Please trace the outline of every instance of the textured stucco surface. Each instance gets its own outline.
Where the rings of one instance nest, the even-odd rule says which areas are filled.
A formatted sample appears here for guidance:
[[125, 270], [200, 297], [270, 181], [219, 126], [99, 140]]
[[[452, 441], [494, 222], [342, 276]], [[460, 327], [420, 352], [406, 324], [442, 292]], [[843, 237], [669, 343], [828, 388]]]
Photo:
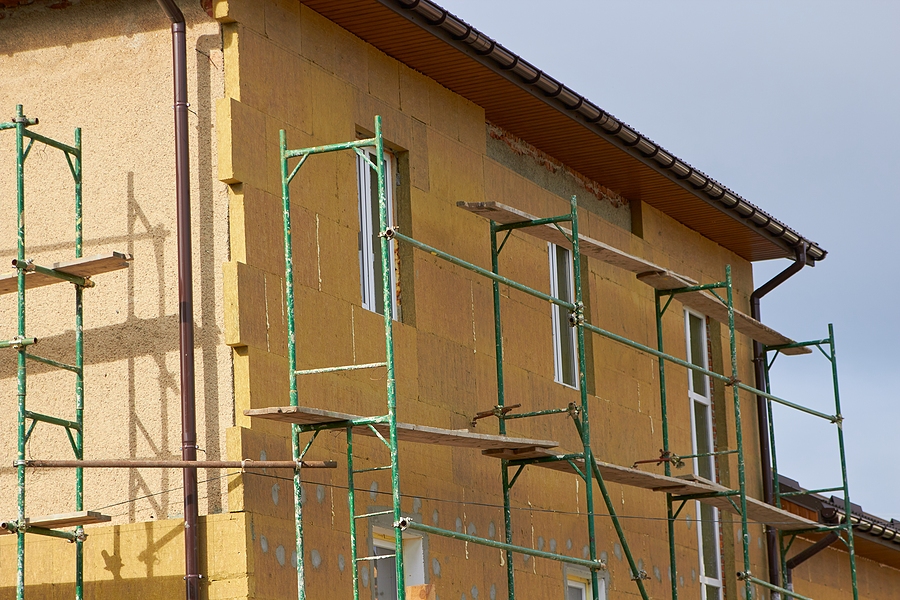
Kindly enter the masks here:
[[[17, 104], [23, 104], [27, 115], [41, 119], [34, 131], [71, 143], [76, 126], [83, 130], [85, 256], [115, 250], [135, 255], [130, 269], [96, 277], [96, 287], [85, 292], [85, 458], [175, 458], [181, 456], [171, 51], [169, 21], [154, 0], [132, 2], [85, 0], [55, 11], [39, 3], [9, 12], [0, 23], [0, 66], [5, 78], [0, 90], [0, 121], [10, 121]], [[214, 103], [223, 93], [223, 70], [219, 26], [194, 2], [181, 2], [187, 17], [194, 253], [198, 430], [201, 457], [218, 458], [224, 453], [224, 428], [233, 422], [231, 367], [222, 332], [221, 264], [227, 260], [227, 195], [213, 174], [216, 161]], [[73, 185], [62, 153], [36, 144], [26, 163], [26, 240], [29, 258], [46, 265], [73, 257]], [[102, 508], [118, 522], [167, 518], [182, 513], [181, 474], [176, 471], [88, 471], [85, 477], [85, 507]], [[42, 340], [32, 351], [59, 360], [73, 360], [73, 289], [66, 283], [28, 293], [27, 333]], [[0, 350], [0, 405], [7, 416], [0, 426], [0, 514], [15, 515], [15, 473], [16, 353]], [[31, 363], [29, 369], [27, 404], [30, 410], [70, 418], [74, 417], [74, 377]], [[8, 266], [15, 253], [15, 160], [13, 131], [0, 132], [0, 262]], [[27, 504], [30, 515], [72, 511], [73, 472], [28, 472]], [[72, 458], [68, 442], [62, 429], [42, 424], [37, 426], [26, 451], [32, 458]], [[224, 510], [226, 485], [217, 472], [201, 473], [200, 497], [202, 513]], [[15, 295], [0, 296], [0, 339], [15, 336]]]

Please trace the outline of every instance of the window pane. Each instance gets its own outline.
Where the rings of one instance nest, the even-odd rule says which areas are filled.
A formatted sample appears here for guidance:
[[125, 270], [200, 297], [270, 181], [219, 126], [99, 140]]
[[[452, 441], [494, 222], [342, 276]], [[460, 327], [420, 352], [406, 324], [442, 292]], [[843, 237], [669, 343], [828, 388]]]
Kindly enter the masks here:
[[721, 596], [721, 589], [717, 587], [710, 585], [705, 585], [706, 597], [705, 595], [706, 600], [720, 600]]
[[[705, 368], [709, 367], [704, 361], [704, 352], [706, 341], [704, 333], [703, 320], [693, 314], [689, 314], [690, 349], [691, 357], [691, 364]], [[707, 395], [707, 377], [701, 373], [692, 370], [691, 381], [692, 379], [692, 390], [696, 393], [705, 396]]]
[[[375, 592], [377, 600], [396, 600], [397, 596], [396, 565], [395, 557], [373, 561], [373, 568]], [[375, 556], [381, 556], [395, 554], [393, 549], [379, 547], [375, 546]]]
[[719, 578], [717, 557], [718, 545], [718, 540], [715, 534], [716, 531], [715, 522], [717, 515], [714, 507], [701, 503], [700, 506], [700, 521], [703, 557], [703, 572], [704, 576], [715, 579]]
[[374, 293], [373, 304], [377, 313], [384, 314], [384, 308], [382, 268], [381, 239], [378, 234], [381, 230], [379, 205], [377, 172], [370, 167], [370, 189], [369, 194], [372, 229], [370, 242], [372, 253], [372, 273], [374, 284]]
[[[553, 305], [557, 315], [557, 331], [559, 346], [561, 371], [558, 378], [566, 385], [577, 386], [577, 373], [575, 345], [575, 330], [570, 325], [568, 319], [568, 311], [559, 306]], [[563, 247], [552, 245], [555, 273], [555, 279], [552, 283], [554, 287], [553, 292], [559, 299], [568, 302], [573, 302], [571, 266], [571, 251]]]
[[586, 600], [584, 587], [577, 584], [569, 583], [567, 586], [567, 600]]
[[563, 247], [555, 246], [556, 252], [557, 293], [559, 298], [567, 302], [572, 302], [570, 271], [571, 271], [570, 251]]
[[[710, 415], [710, 406], [694, 400], [695, 434], [697, 442], [696, 454], [706, 454], [712, 452], [711, 442], [712, 426]], [[697, 457], [698, 470], [697, 474], [709, 480], [715, 480], [714, 475], [714, 460], [712, 456]]]

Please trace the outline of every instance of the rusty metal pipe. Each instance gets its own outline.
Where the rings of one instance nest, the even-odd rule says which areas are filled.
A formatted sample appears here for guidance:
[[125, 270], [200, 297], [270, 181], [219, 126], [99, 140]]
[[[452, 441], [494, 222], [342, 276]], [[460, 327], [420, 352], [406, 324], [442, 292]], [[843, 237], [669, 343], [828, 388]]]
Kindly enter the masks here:
[[[191, 225], [188, 112], [187, 88], [186, 27], [184, 16], [174, 0], [156, 0], [171, 22], [173, 58], [175, 137], [178, 288], [179, 298], [179, 351], [182, 421], [182, 458], [186, 461], [195, 461], [197, 456], [195, 384]], [[199, 583], [202, 576], [199, 571], [198, 517], [199, 513], [197, 473], [195, 468], [184, 468], [183, 474], [186, 600], [200, 600]]]
[[303, 469], [336, 468], [337, 461], [257, 461], [253, 460], [233, 461], [197, 460], [193, 461], [173, 460], [24, 460], [24, 466], [30, 468], [176, 468], [239, 469], [244, 470], [267, 469]]
[[[768, 407], [765, 397], [757, 396], [758, 435], [760, 447], [760, 458], [762, 473], [764, 502], [774, 505], [775, 501], [770, 439]], [[807, 263], [807, 244], [802, 242], [795, 248], [796, 256], [795, 262], [753, 292], [750, 297], [751, 318], [761, 321], [761, 298], [773, 290], [802, 269]], [[776, 528], [766, 525], [765, 532], [769, 583], [780, 587], [780, 560]], [[766, 356], [762, 344], [754, 339], [753, 345], [755, 384], [758, 390], [765, 390], [765, 366]], [[772, 595], [773, 600], [780, 598], [780, 593], [776, 592]]]

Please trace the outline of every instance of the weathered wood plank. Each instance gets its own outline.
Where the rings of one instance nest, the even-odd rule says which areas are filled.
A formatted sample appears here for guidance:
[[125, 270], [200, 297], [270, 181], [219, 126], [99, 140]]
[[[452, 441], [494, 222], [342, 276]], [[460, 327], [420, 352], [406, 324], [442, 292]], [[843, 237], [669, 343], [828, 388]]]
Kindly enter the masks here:
[[[659, 290], [667, 290], [698, 285], [693, 279], [667, 270], [650, 262], [583, 235], [579, 235], [579, 240], [582, 253], [606, 263], [635, 273], [638, 279]], [[500, 203], [494, 202], [466, 203], [458, 202], [459, 207], [502, 224], [520, 223], [537, 219], [537, 217]], [[736, 309], [735, 314], [735, 330], [769, 346], [792, 344], [792, 340]], [[728, 324], [728, 307], [707, 290], [678, 294], [677, 299], [683, 304], [716, 320]], [[552, 224], [525, 228], [521, 231], [555, 244], [570, 245], [566, 235], [571, 235], [571, 229], [562, 227], [565, 234]], [[786, 354], [806, 354], [812, 351], [808, 348], [794, 348], [782, 351]]]
[[[25, 518], [27, 525], [31, 527], [39, 527], [47, 529], [63, 529], [86, 525], [102, 523], [111, 521], [111, 517], [94, 511], [82, 511], [77, 512]], [[4, 529], [0, 529], [0, 534], [8, 534], [12, 532]]]
[[[452, 430], [402, 423], [397, 423], [397, 434], [400, 441], [489, 450], [496, 449], [543, 448], [552, 448], [558, 445], [556, 441], [531, 439], [473, 433], [467, 430]], [[246, 410], [244, 414], [251, 417], [262, 418], [283, 422], [307, 425], [338, 423], [364, 418], [357, 415], [335, 412], [312, 408], [288, 406]], [[354, 427], [354, 432], [360, 435], [375, 437], [374, 432], [367, 426]], [[389, 433], [387, 424], [375, 424], [375, 428], [386, 439]]]
[[[605, 482], [613, 483], [676, 495], [690, 495], [728, 491], [728, 488], [693, 475], [673, 477], [608, 463], [596, 461], [598, 468]], [[748, 496], [747, 501], [747, 519], [767, 524], [784, 531], [807, 529], [818, 525], [814, 522], [803, 518]], [[538, 448], [517, 450], [496, 450], [482, 452], [487, 456], [509, 460], [524, 459], [547, 458], [557, 456], [556, 452]], [[724, 511], [736, 513], [735, 508], [726, 497], [699, 498], [700, 502], [714, 506]], [[568, 461], [555, 461], [551, 462], [534, 463], [534, 466], [574, 474], [574, 470]], [[579, 469], [584, 470], [584, 459], [574, 460]], [[734, 503], [739, 506], [739, 497], [731, 496]]]
[[[133, 259], [131, 255], [117, 252], [94, 256], [57, 263], [48, 268], [64, 273], [81, 277], [88, 277], [126, 268]], [[26, 290], [66, 282], [61, 279], [35, 272], [27, 272], [25, 276]], [[17, 293], [17, 272], [0, 276], [0, 295], [13, 293]]]

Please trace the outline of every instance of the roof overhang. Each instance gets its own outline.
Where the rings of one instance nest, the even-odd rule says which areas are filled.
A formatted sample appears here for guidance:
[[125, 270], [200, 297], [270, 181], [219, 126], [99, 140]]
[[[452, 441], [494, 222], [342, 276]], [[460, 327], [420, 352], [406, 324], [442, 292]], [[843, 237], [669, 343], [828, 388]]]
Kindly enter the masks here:
[[643, 201], [744, 258], [752, 261], [796, 257], [795, 247], [806, 241], [809, 262], [825, 259], [826, 251], [712, 178], [704, 174], [601, 108], [429, 0], [301, 0], [304, 4], [389, 55], [484, 108], [488, 120], [518, 136], [586, 176], [630, 199]]

